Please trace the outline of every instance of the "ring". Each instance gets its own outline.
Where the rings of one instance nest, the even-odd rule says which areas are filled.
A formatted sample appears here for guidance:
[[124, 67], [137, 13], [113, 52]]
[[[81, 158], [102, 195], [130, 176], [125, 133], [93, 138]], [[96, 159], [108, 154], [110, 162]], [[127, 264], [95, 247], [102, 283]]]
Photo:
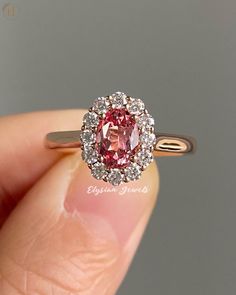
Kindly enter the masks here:
[[139, 179], [142, 173], [153, 160], [154, 156], [181, 156], [195, 152], [196, 144], [195, 139], [189, 136], [161, 133], [154, 131], [154, 118], [150, 115], [145, 107], [144, 103], [141, 99], [131, 97], [121, 92], [117, 92], [108, 96], [96, 98], [92, 106], [84, 116], [81, 130], [51, 132], [46, 135], [45, 142], [46, 147], [52, 149], [82, 149], [82, 158], [87, 164], [91, 171], [92, 176], [99, 180], [108, 182], [115, 186], [125, 182], [133, 181]]

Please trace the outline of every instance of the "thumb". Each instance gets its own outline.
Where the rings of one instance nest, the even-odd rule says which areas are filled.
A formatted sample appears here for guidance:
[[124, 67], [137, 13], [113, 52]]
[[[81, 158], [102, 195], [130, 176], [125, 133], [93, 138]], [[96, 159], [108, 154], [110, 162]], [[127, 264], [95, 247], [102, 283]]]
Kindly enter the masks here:
[[96, 180], [90, 176], [90, 172], [78, 154], [66, 156], [47, 172], [18, 205], [4, 225], [0, 233], [0, 294], [7, 295], [23, 294], [27, 295], [40, 294], [78, 294], [82, 295], [103, 294], [111, 295], [115, 293], [127, 270], [129, 264], [135, 252], [154, 205], [159, 185], [158, 173], [155, 164], [151, 164], [140, 180], [114, 188], [109, 184]]

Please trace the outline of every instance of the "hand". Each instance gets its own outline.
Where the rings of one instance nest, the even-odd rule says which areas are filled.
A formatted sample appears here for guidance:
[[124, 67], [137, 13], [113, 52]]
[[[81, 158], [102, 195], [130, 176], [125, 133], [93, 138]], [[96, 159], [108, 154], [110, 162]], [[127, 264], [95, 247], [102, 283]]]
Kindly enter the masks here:
[[[41, 112], [11, 116], [0, 118], [0, 271], [0, 295], [34, 295], [39, 294], [72, 295], [76, 294], [85, 295], [110, 295], [115, 293], [124, 276], [136, 250], [155, 203], [159, 185], [159, 179], [156, 164], [152, 163], [144, 173], [140, 180], [116, 187], [118, 191], [104, 192], [97, 195], [91, 191], [97, 189], [114, 189], [111, 185], [93, 178], [86, 164], [81, 160], [80, 152], [64, 155], [55, 151], [45, 149], [43, 145], [44, 136], [48, 132], [55, 130], [66, 130], [81, 129], [83, 110], [69, 110], [63, 111]], [[140, 189], [144, 191], [133, 192], [129, 189]]]

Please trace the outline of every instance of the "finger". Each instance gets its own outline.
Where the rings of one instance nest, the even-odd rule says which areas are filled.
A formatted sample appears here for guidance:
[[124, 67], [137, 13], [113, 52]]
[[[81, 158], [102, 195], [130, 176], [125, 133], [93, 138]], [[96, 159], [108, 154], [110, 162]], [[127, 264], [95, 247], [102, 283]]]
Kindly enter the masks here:
[[45, 135], [48, 131], [61, 130], [80, 129], [82, 122], [83, 110], [64, 110], [62, 111], [53, 111], [24, 114], [4, 117], [0, 118], [0, 136], [1, 140], [0, 155], [0, 227], [9, 213], [18, 201], [39, 177], [61, 157], [61, 154], [54, 151], [46, 150], [43, 144]]
[[[138, 245], [155, 203], [159, 184], [159, 180], [156, 166], [153, 162], [144, 173], [140, 180], [119, 186], [114, 189], [111, 185], [97, 180], [92, 177], [88, 168], [80, 159], [79, 154], [66, 156], [51, 168], [27, 194], [15, 209], [5, 223], [0, 234], [0, 295], [33, 294], [61, 294], [85, 295], [104, 294], [109, 295], [114, 294], [123, 278]], [[100, 195], [91, 193], [91, 187], [96, 188], [100, 188]]]

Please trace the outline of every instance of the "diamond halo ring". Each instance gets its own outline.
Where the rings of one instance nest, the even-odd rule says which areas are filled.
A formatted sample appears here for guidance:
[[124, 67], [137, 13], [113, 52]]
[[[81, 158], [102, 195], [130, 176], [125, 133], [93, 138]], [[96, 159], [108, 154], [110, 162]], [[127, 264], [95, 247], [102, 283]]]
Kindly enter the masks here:
[[82, 158], [87, 164], [91, 171], [92, 176], [99, 180], [108, 182], [115, 186], [125, 182], [133, 181], [139, 179], [142, 173], [153, 160], [153, 156], [179, 156], [195, 152], [196, 144], [194, 138], [187, 136], [155, 132], [154, 118], [150, 115], [141, 99], [131, 97], [120, 91], [108, 96], [96, 98], [92, 106], [84, 116], [81, 130], [51, 132], [46, 135], [45, 144], [47, 148], [55, 149], [82, 148]]

